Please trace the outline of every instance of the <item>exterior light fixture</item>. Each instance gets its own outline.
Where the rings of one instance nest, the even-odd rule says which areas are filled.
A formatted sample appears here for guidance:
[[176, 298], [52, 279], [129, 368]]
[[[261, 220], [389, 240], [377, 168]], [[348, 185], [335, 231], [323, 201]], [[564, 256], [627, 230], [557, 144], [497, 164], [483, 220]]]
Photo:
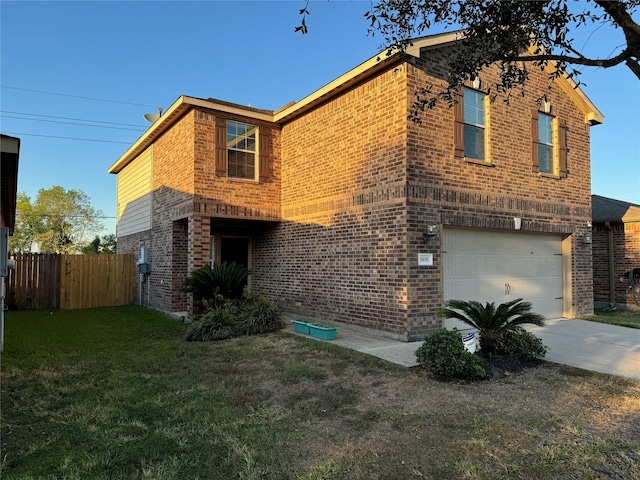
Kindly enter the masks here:
[[588, 245], [592, 243], [592, 236], [591, 232], [588, 232], [584, 234], [582, 238], [582, 244], [584, 245]]
[[519, 217], [514, 217], [514, 226], [515, 230], [520, 230], [522, 225], [522, 219]]
[[426, 230], [423, 234], [424, 241], [428, 243], [428, 242], [436, 236], [437, 232], [437, 225], [429, 225]]

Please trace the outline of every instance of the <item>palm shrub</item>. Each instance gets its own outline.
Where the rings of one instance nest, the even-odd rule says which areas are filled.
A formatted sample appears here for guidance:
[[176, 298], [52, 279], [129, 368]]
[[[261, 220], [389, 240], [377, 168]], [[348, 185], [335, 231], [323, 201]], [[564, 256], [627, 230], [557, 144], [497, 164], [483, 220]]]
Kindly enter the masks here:
[[436, 375], [472, 379], [481, 378], [487, 375], [481, 358], [467, 351], [461, 339], [458, 329], [448, 330], [442, 327], [426, 337], [422, 345], [416, 352], [416, 357], [419, 364]]
[[502, 334], [524, 324], [544, 325], [544, 317], [530, 311], [533, 305], [529, 302], [524, 302], [522, 297], [509, 302], [503, 303], [496, 307], [494, 303], [488, 302], [484, 305], [477, 301], [450, 300], [445, 303], [445, 307], [438, 312], [438, 316], [445, 318], [454, 318], [463, 322], [480, 331], [480, 343], [481, 351], [485, 353], [496, 353], [499, 340]]
[[183, 292], [192, 293], [215, 307], [217, 307], [226, 300], [240, 298], [242, 294], [246, 279], [252, 272], [244, 266], [235, 262], [223, 262], [214, 264], [212, 268], [208, 263], [200, 268], [195, 270], [188, 275], [184, 281], [182, 290]]

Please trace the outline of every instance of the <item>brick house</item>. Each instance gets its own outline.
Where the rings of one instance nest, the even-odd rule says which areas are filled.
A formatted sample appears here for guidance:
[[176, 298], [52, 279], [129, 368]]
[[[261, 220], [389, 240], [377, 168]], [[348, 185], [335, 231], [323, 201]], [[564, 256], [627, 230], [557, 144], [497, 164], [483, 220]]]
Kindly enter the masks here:
[[640, 205], [630, 203], [592, 194], [593, 234], [592, 250], [593, 254], [594, 296], [595, 307], [626, 306], [632, 303], [629, 294], [628, 272], [634, 269], [640, 268]]
[[[381, 61], [375, 56], [303, 99], [272, 112], [221, 101], [181, 96], [108, 170], [118, 176], [117, 199], [118, 252], [135, 252], [148, 248], [152, 273], [138, 277], [137, 301], [165, 311], [193, 313], [193, 299], [179, 291], [186, 273], [210, 261], [237, 260], [251, 267], [250, 288], [275, 301], [286, 312], [378, 330], [400, 339], [415, 339], [442, 325], [435, 313], [447, 298], [503, 301], [523, 296], [534, 303], [535, 310], [549, 317], [570, 317], [593, 312], [591, 245], [584, 242], [591, 216], [590, 181], [590, 126], [603, 122], [602, 114], [570, 80], [560, 79], [549, 92], [547, 73], [533, 70], [524, 97], [516, 96], [508, 103], [490, 100], [485, 89], [498, 74], [497, 68], [487, 68], [476, 82], [461, 91], [454, 109], [442, 104], [424, 113], [421, 125], [407, 119], [416, 89], [427, 84], [442, 85], [448, 52], [456, 33], [418, 38], [410, 49]], [[546, 103], [541, 107], [535, 101], [546, 93]]]

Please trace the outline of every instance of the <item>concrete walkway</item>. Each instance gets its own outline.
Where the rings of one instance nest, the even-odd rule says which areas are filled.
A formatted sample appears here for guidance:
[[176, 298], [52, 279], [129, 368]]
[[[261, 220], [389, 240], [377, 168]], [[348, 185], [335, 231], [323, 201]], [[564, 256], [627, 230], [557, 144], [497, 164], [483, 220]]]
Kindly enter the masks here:
[[[598, 372], [612, 374], [640, 380], [640, 330], [580, 320], [554, 319], [546, 321], [545, 327], [528, 326], [527, 329], [540, 338], [550, 349], [545, 359], [552, 362]], [[407, 367], [417, 366], [415, 352], [422, 342], [403, 342], [382, 336], [370, 331], [362, 331], [346, 327], [338, 326], [336, 338], [332, 343], [364, 353]], [[286, 315], [287, 324], [285, 331], [294, 333], [290, 321], [293, 317]]]

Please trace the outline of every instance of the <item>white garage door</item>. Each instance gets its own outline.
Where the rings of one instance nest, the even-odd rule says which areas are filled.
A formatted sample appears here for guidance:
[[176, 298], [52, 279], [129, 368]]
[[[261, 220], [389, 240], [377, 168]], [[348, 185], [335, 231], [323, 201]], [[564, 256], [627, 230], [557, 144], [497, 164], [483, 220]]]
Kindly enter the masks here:
[[[517, 232], [500, 232], [480, 230], [443, 229], [444, 289], [445, 300], [454, 299], [501, 303], [518, 298], [522, 298], [532, 303], [534, 312], [541, 314], [548, 318], [557, 318], [562, 316], [563, 308], [563, 282], [562, 237], [549, 235], [540, 235]], [[448, 321], [446, 327], [462, 326]]]

